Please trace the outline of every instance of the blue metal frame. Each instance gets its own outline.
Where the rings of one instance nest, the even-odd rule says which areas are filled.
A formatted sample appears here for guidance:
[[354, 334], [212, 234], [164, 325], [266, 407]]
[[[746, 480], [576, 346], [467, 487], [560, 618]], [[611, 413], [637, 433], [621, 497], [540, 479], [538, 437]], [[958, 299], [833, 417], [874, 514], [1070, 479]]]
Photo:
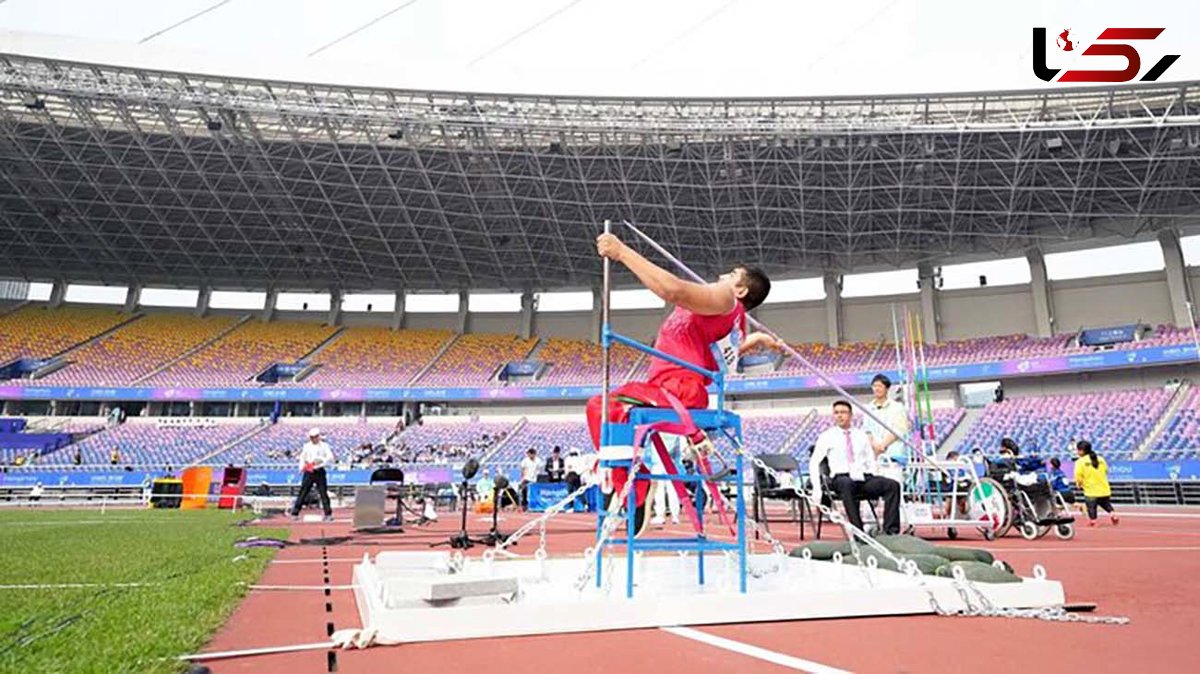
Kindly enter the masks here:
[[[688, 537], [659, 537], [635, 539], [635, 523], [636, 485], [630, 485], [625, 505], [626, 535], [622, 540], [612, 536], [603, 546], [596, 545], [596, 586], [601, 588], [603, 581], [603, 556], [605, 546], [624, 545], [626, 550], [626, 597], [633, 597], [635, 552], [640, 551], [693, 551], [697, 553], [699, 585], [705, 583], [704, 552], [737, 551], [739, 560], [739, 592], [747, 592], [746, 513], [744, 486], [744, 459], [739, 451], [735, 456], [735, 473], [717, 481], [725, 483], [732, 482], [736, 484], [736, 543], [710, 541], [703, 532], [703, 511], [698, 509], [702, 533]], [[725, 410], [725, 374], [722, 361], [717, 359], [719, 370], [712, 371], [699, 367], [612, 331], [608, 323], [602, 327], [601, 344], [607, 350], [615, 342], [675, 364], [713, 380], [717, 390], [717, 410], [690, 410], [695, 425], [708, 432], [720, 431], [730, 436], [740, 450], [742, 444], [741, 418], [736, 414]], [[607, 410], [602, 410], [601, 446], [632, 445], [636, 426], [663, 421], [681, 421], [673, 409], [645, 407], [630, 410], [628, 423], [616, 423], [607, 421]], [[601, 460], [601, 468], [626, 468], [630, 480], [654, 480], [704, 483], [706, 475], [672, 475], [652, 473], [642, 474], [633, 472], [633, 459]], [[602, 500], [597, 509], [597, 541], [601, 536], [604, 520], [611, 515]], [[645, 453], [646, 447], [634, 447], [635, 451]]]

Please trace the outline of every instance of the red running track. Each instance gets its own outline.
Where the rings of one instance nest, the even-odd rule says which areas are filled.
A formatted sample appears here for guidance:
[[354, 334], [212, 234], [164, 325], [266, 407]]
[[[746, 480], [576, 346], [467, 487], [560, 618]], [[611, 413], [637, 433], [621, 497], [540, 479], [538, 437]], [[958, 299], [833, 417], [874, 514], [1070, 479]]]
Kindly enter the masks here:
[[[238, 672], [304, 674], [404, 671], [539, 673], [562, 671], [580, 674], [620, 671], [712, 673], [813, 671], [896, 672], [1011, 672], [1022, 666], [1044, 672], [1071, 670], [1091, 672], [1197, 672], [1197, 648], [1190, 642], [1200, 611], [1200, 510], [1125, 508], [1120, 526], [1080, 527], [1075, 540], [1063, 542], [1051, 536], [1032, 542], [1014, 536], [989, 544], [969, 533], [959, 543], [990, 548], [1026, 576], [1037, 562], [1066, 587], [1068, 602], [1097, 602], [1097, 614], [1129, 616], [1133, 622], [1125, 626], [1066, 624], [1017, 619], [921, 616], [707, 626], [694, 631], [731, 640], [734, 651], [657, 629], [413, 644], [331, 653], [323, 650], [205, 662], [217, 674]], [[352, 591], [336, 590], [252, 591], [206, 649], [210, 652], [326, 641], [328, 630], [360, 626]], [[428, 527], [411, 527], [402, 535], [359, 537], [343, 545], [294, 547], [281, 551], [259, 582], [264, 585], [349, 585], [352, 567], [365, 553], [388, 549], [423, 549], [457, 530], [456, 517]], [[594, 536], [594, 518], [571, 514], [556, 518], [548, 536], [551, 553], [580, 552]], [[328, 524], [293, 524], [292, 539], [349, 534], [348, 520]], [[757, 653], [798, 658], [784, 666], [745, 653], [745, 647], [758, 647]], [[799, 541], [795, 526], [775, 524], [772, 532], [789, 543]], [[507, 515], [500, 528], [510, 531], [526, 520], [524, 514]], [[491, 522], [472, 515], [471, 529], [485, 532]], [[529, 555], [536, 542], [536, 533], [515, 550]]]

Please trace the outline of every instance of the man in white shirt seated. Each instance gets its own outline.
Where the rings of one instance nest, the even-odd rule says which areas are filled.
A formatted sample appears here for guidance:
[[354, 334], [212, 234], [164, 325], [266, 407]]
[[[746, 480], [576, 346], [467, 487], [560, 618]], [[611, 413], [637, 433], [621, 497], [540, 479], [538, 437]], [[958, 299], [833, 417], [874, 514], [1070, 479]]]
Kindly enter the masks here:
[[823, 460], [828, 460], [831, 479], [830, 487], [842, 501], [850, 524], [862, 530], [860, 499], [884, 498], [883, 534], [898, 534], [900, 530], [899, 508], [901, 492], [899, 482], [877, 475], [877, 456], [886, 446], [876, 450], [872, 445], [871, 437], [863, 430], [852, 427], [852, 406], [844, 400], [837, 400], [833, 405], [835, 426], [824, 431], [818, 438], [809, 463], [809, 472], [813, 485], [814, 497], [819, 503], [821, 498], [820, 467]]
[[334, 456], [328, 444], [321, 439], [320, 429], [312, 428], [309, 432], [309, 439], [300, 452], [299, 467], [303, 474], [300, 491], [291, 510], [291, 517], [296, 518], [314, 486], [317, 490], [324, 513], [324, 521], [333, 521], [333, 515], [328, 494], [326, 468], [334, 464]]

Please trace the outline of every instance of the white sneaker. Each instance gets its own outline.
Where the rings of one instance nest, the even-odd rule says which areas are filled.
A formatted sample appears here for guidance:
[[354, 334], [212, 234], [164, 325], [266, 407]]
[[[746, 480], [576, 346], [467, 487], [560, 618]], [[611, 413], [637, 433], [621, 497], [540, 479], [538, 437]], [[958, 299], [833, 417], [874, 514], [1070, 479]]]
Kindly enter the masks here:
[[665, 524], [665, 519], [659, 516], [656, 516], [651, 519], [650, 524], [657, 526], [661, 526]]
[[680, 518], [677, 516], [672, 516], [671, 519], [671, 523], [676, 525], [680, 524]]

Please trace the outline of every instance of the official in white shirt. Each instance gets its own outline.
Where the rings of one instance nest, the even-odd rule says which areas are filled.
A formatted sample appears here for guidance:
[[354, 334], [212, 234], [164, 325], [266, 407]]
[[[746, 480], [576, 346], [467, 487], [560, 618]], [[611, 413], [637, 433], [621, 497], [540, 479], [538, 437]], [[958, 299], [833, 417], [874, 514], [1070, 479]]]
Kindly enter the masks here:
[[326, 467], [334, 464], [334, 456], [328, 444], [322, 440], [319, 428], [314, 427], [309, 432], [309, 439], [300, 452], [299, 467], [303, 474], [300, 491], [291, 510], [292, 518], [298, 517], [303, 504], [315, 485], [324, 513], [324, 521], [334, 521], [328, 491]]
[[819, 502], [821, 497], [820, 468], [822, 461], [828, 460], [831, 478], [831, 488], [841, 499], [850, 523], [861, 530], [860, 499], [884, 498], [883, 533], [898, 534], [900, 530], [899, 508], [901, 492], [899, 482], [877, 475], [877, 455], [886, 448], [874, 449], [870, 436], [863, 430], [852, 427], [852, 406], [843, 399], [833, 403], [835, 426], [824, 431], [818, 438], [809, 463], [809, 474], [812, 478], [815, 499]]
[[873, 397], [871, 403], [875, 415], [885, 422], [887, 427], [868, 416], [864, 421], [864, 429], [871, 437], [872, 445], [877, 455], [883, 455], [894, 461], [908, 463], [908, 449], [902, 440], [893, 431], [903, 434], [910, 433], [910, 424], [907, 412], [902, 403], [890, 397], [892, 382], [886, 375], [879, 373], [873, 379], [871, 385]]
[[520, 462], [520, 473], [521, 477], [520, 490], [521, 506], [523, 510], [528, 511], [529, 507], [529, 485], [537, 481], [540, 469], [540, 463], [537, 457], [536, 449], [530, 447], [526, 453], [526, 457]]

